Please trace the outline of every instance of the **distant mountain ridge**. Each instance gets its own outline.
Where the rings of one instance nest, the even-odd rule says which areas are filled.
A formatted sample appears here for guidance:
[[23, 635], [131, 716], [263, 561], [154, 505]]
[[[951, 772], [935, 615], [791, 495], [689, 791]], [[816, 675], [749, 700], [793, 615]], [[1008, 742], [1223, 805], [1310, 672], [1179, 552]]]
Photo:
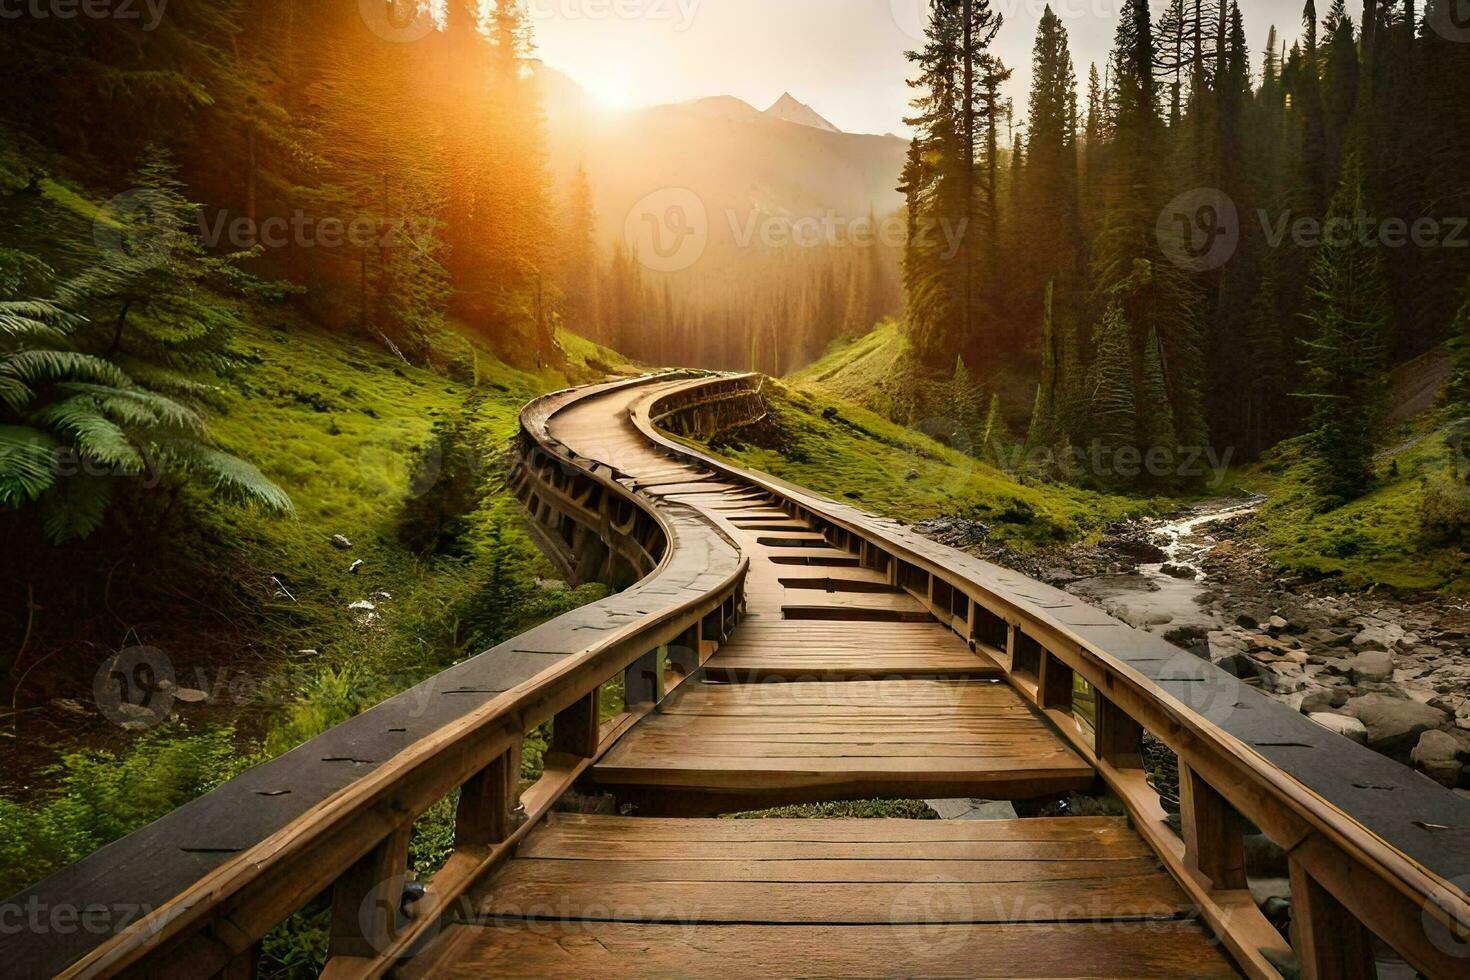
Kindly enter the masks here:
[[620, 113], [599, 110], [573, 80], [550, 67], [539, 65], [547, 124], [553, 187], [565, 189], [579, 164], [587, 168], [598, 218], [597, 237], [608, 244], [623, 235], [625, 218], [646, 196], [675, 187], [695, 192], [709, 213], [712, 247], [732, 244], [732, 229], [745, 225], [753, 214], [792, 218], [835, 216], [839, 223], [865, 221], [870, 212], [884, 219], [904, 204], [898, 186], [908, 144], [896, 136], [845, 133], [787, 92], [764, 112], [733, 96], [717, 96]]
[[842, 133], [840, 129], [831, 123], [809, 106], [796, 99], [787, 91], [770, 107], [765, 111], [765, 115], [774, 119], [806, 126], [831, 133]]

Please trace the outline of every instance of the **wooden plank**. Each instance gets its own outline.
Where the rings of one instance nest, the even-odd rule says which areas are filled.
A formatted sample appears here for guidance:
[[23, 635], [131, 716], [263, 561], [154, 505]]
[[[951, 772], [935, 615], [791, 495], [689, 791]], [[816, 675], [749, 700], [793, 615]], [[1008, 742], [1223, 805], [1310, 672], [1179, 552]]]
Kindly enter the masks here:
[[1190, 867], [1208, 887], [1221, 890], [1242, 889], [1248, 887], [1245, 866], [1244, 843], [1244, 827], [1240, 817], [1224, 798], [1187, 765], [1180, 764], [1179, 779], [1181, 799], [1181, 828], [1186, 848], [1186, 860]]
[[341, 876], [333, 888], [329, 933], [329, 956], [371, 957], [387, 948], [394, 939], [406, 873], [411, 825], [404, 825], [393, 832]]
[[1054, 924], [980, 925], [886, 925], [869, 928], [802, 926], [709, 926], [571, 922], [451, 927], [438, 946], [449, 958], [426, 957], [407, 971], [410, 977], [571, 976], [618, 978], [630, 976], [819, 977], [895, 976], [1040, 978], [1045, 977], [1225, 978], [1237, 975], [1207, 935], [1194, 923], [1170, 921], [1120, 927]]
[[596, 755], [599, 746], [600, 732], [600, 688], [595, 688], [568, 708], [557, 714], [553, 721], [551, 751], [565, 754], [578, 758], [589, 758]]
[[457, 847], [497, 844], [507, 839], [516, 827], [513, 814], [519, 795], [521, 749], [519, 742], [499, 756], [488, 766], [476, 774], [462, 787], [457, 809], [455, 838]]
[[1377, 975], [1370, 934], [1347, 910], [1309, 874], [1299, 861], [1290, 858], [1289, 865], [1292, 906], [1293, 945], [1300, 961], [1303, 980], [1370, 980]]

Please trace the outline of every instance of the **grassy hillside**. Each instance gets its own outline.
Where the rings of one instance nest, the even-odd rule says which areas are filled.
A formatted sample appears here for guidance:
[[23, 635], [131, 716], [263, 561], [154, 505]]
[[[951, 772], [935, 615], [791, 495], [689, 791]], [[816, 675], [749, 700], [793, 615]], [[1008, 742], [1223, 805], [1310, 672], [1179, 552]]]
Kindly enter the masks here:
[[[709, 447], [740, 465], [758, 469], [838, 499], [848, 499], [876, 514], [912, 522], [940, 515], [962, 516], [988, 525], [993, 543], [1024, 547], [1062, 543], [1080, 539], [1116, 521], [1159, 511], [1167, 502], [1120, 497], [1012, 476], [891, 422], [872, 411], [834, 396], [803, 373], [789, 383], [768, 383], [774, 414], [764, 423], [727, 434]], [[879, 355], [885, 344], [880, 338], [874, 351], [856, 356], [858, 363]]]
[[1426, 414], [1394, 432], [1377, 463], [1379, 479], [1370, 493], [1337, 509], [1322, 511], [1312, 485], [1312, 467], [1302, 439], [1285, 442], [1240, 476], [1242, 487], [1268, 496], [1268, 501], [1246, 531], [1269, 548], [1273, 558], [1287, 568], [1314, 577], [1333, 577], [1350, 589], [1380, 585], [1404, 591], [1438, 590], [1460, 595], [1470, 594], [1470, 488], [1464, 480], [1470, 465], [1445, 442], [1457, 428], [1458, 414], [1442, 410]]
[[863, 337], [838, 341], [821, 359], [790, 376], [787, 380], [796, 388], [838, 399], [869, 410], [886, 418], [894, 416], [895, 402], [904, 396], [900, 370], [910, 350], [910, 343], [895, 321], [884, 321]]
[[[218, 400], [210, 427], [220, 447], [254, 463], [295, 501], [295, 515], [284, 518], [218, 501], [208, 485], [140, 492], [121, 524], [60, 548], [32, 539], [1, 576], [7, 594], [34, 597], [31, 616], [5, 625], [29, 630], [28, 671], [15, 691], [20, 711], [5, 722], [6, 780], [0, 800], [0, 894], [8, 895], [260, 761], [288, 749], [410, 684], [602, 593], [600, 586], [568, 590], [533, 546], [503, 481], [502, 457], [524, 403], [543, 392], [631, 368], [616, 355], [568, 334], [560, 338], [568, 357], [560, 370], [531, 373], [508, 368], [483, 343], [455, 330], [434, 338], [433, 364], [413, 367], [375, 344], [322, 330], [283, 306], [238, 305], [245, 327], [234, 339], [247, 358]], [[172, 719], [157, 727], [112, 725], [92, 707], [92, 677], [114, 650], [136, 644], [163, 650], [181, 688], [203, 693], [203, 700], [175, 700]]]

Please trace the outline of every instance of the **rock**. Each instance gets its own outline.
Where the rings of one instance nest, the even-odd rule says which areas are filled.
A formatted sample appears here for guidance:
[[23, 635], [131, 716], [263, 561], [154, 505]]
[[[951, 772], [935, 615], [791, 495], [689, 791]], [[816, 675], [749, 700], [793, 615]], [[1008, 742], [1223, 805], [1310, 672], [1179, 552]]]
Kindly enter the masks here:
[[1392, 650], [1404, 635], [1403, 629], [1386, 624], [1381, 626], [1368, 626], [1359, 631], [1352, 641], [1353, 648], [1360, 650]]
[[1237, 634], [1225, 631], [1212, 631], [1206, 636], [1211, 661], [1218, 661], [1245, 653], [1247, 649], [1246, 640]]
[[1310, 715], [1326, 712], [1343, 707], [1347, 703], [1348, 697], [1345, 691], [1325, 689], [1309, 693], [1304, 699], [1300, 709], [1303, 713]]
[[1394, 655], [1386, 650], [1369, 650], [1347, 661], [1346, 666], [1354, 683], [1361, 683], [1365, 681], [1385, 681], [1393, 678], [1394, 668]]
[[1307, 715], [1312, 721], [1338, 734], [1361, 744], [1367, 744], [1369, 736], [1368, 730], [1362, 721], [1356, 718], [1328, 712], [1312, 712]]
[[1286, 619], [1279, 615], [1272, 615], [1267, 621], [1265, 625], [1267, 630], [1273, 635], [1276, 635], [1288, 628], [1290, 624]]
[[359, 600], [350, 604], [348, 608], [354, 611], [372, 612], [376, 609], [376, 605], [372, 602], [367, 600]]
[[1172, 563], [1166, 563], [1160, 569], [1162, 573], [1174, 578], [1184, 580], [1192, 580], [1197, 577], [1197, 573], [1192, 569], [1185, 566]]
[[1260, 624], [1256, 618], [1247, 613], [1242, 613], [1235, 618], [1235, 624], [1245, 629], [1254, 629], [1258, 628]]
[[349, 574], [356, 574], [365, 562], [361, 559], [357, 559], [351, 563], [348, 570]]
[[89, 717], [94, 713], [87, 709], [79, 702], [73, 699], [65, 698], [58, 698], [51, 701], [52, 705], [68, 713], [81, 717]]
[[1461, 748], [1461, 741], [1446, 732], [1431, 730], [1423, 733], [1411, 754], [1413, 764], [1435, 781], [1449, 788], [1454, 788], [1459, 780], [1461, 765], [1458, 758]]
[[331, 544], [336, 548], [340, 550], [348, 550], [352, 548], [352, 543], [348, 538], [341, 534], [334, 534], [331, 539]]
[[209, 698], [208, 692], [200, 690], [187, 688], [179, 688], [174, 692], [174, 696], [179, 700], [188, 703], [201, 703], [206, 702]]
[[1345, 713], [1359, 719], [1367, 729], [1369, 746], [1385, 754], [1400, 756], [1408, 753], [1425, 731], [1439, 728], [1447, 719], [1445, 713], [1416, 701], [1391, 697], [1374, 693], [1350, 699], [1343, 709]]

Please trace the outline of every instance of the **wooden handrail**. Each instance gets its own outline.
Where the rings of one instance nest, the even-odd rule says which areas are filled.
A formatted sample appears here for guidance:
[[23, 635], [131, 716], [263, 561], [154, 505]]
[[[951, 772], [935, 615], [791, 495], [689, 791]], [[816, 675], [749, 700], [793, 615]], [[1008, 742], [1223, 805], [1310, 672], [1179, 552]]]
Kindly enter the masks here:
[[[1287, 851], [1295, 880], [1314, 884], [1294, 895], [1299, 918], [1366, 927], [1429, 976], [1463, 975], [1470, 966], [1470, 913], [1470, 803], [1408, 769], [1321, 727], [1214, 666], [1151, 635], [1085, 607], [1073, 597], [766, 474], [741, 469], [670, 436], [699, 427], [680, 412], [709, 413], [718, 398], [742, 399], [759, 390], [758, 375], [696, 380], [645, 398], [631, 408], [634, 424], [668, 453], [763, 488], [793, 515], [824, 531], [832, 544], [860, 553], [869, 567], [888, 566], [898, 586], [904, 566], [919, 571], [925, 585], [908, 590], [973, 643], [980, 642], [980, 610], [1005, 622], [1005, 649], [994, 649], [1012, 684], [1046, 712], [1066, 737], [1093, 762], [1244, 968], [1253, 975], [1277, 977], [1282, 969], [1282, 944], [1243, 889], [1243, 874], [1229, 871], [1242, 831], [1237, 812]], [[1134, 757], [1128, 766], [1115, 765], [1119, 725], [1147, 731], [1179, 755], [1182, 777], [1197, 789], [1186, 800], [1184, 841], [1162, 830], [1164, 816]], [[1089, 731], [1049, 701], [1060, 688], [1045, 681], [1048, 663], [1089, 683], [1107, 719]], [[1309, 935], [1296, 942], [1304, 976], [1323, 972]], [[1041, 646], [1038, 670], [1023, 669], [1015, 656], [1019, 639], [1028, 639]], [[955, 617], [953, 595], [965, 597], [966, 616]], [[936, 604], [936, 589], [950, 599]]]
[[[552, 394], [532, 402], [521, 414], [519, 479], [550, 500], [561, 519], [591, 521], [604, 533], [615, 510], [632, 516], [610, 531], [637, 534], [644, 575], [635, 587], [547, 623], [370, 710], [281, 757], [255, 769], [4, 903], [6, 907], [143, 908], [143, 914], [100, 935], [28, 930], [0, 936], [0, 957], [34, 975], [96, 976], [132, 972], [207, 976], [253, 962], [255, 946], [267, 932], [325, 889], [335, 888], [332, 975], [377, 975], [429, 927], [471, 881], [503, 856], [524, 831], [513, 811], [518, 801], [532, 818], [542, 815], [628, 723], [587, 729], [599, 686], [672, 643], [705, 641], [700, 625], [718, 611], [740, 609], [747, 562], [719, 530], [687, 508], [653, 507], [597, 461], [580, 459], [550, 435], [548, 423], [556, 413], [586, 398], [659, 379], [645, 378]], [[429, 912], [405, 924], [392, 922], [401, 890], [409, 828], [435, 803], [461, 786], [459, 849], [431, 886]], [[522, 795], [513, 788], [523, 733], [554, 717], [568, 718], [542, 781]], [[338, 787], [321, 774], [346, 763], [362, 770]], [[446, 694], [465, 697], [465, 709], [440, 707]], [[236, 846], [209, 850], [194, 841], [223, 839]], [[594, 496], [601, 498], [600, 514], [577, 504]], [[360, 755], [385, 748], [390, 743], [386, 759], [356, 759]], [[283, 807], [279, 820], [259, 812], [273, 804]], [[656, 538], [659, 557], [653, 560], [644, 543]], [[391, 910], [383, 922], [372, 915], [385, 902]], [[433, 707], [417, 715], [408, 709], [414, 703]]]

